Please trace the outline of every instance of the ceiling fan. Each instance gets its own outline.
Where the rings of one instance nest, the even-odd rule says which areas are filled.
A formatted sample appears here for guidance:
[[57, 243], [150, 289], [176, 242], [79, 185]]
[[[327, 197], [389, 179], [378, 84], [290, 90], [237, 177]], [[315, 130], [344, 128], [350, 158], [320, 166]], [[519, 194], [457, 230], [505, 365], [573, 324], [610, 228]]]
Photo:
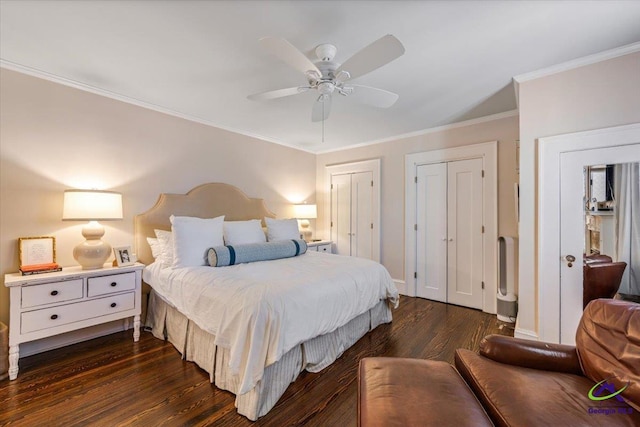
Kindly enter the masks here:
[[377, 88], [353, 84], [350, 81], [383, 66], [404, 54], [405, 50], [400, 41], [392, 35], [387, 35], [370, 44], [341, 64], [333, 61], [337, 50], [336, 46], [329, 44], [321, 44], [314, 49], [319, 60], [314, 63], [299, 50], [286, 40], [282, 38], [270, 37], [261, 38], [259, 41], [263, 48], [289, 65], [303, 73], [308, 81], [307, 85], [263, 92], [247, 96], [249, 99], [258, 101], [274, 99], [298, 94], [311, 90], [317, 91], [319, 95], [312, 109], [312, 121], [317, 122], [326, 120], [330, 113], [333, 94], [337, 93], [343, 96], [353, 96], [362, 103], [382, 108], [388, 108], [396, 102], [399, 96], [391, 92]]

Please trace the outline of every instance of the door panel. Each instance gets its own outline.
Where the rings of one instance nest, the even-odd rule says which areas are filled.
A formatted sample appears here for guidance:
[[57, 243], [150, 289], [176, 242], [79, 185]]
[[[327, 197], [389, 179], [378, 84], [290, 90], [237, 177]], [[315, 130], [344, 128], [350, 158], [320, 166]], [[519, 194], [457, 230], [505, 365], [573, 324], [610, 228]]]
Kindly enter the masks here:
[[334, 243], [336, 247], [336, 253], [342, 255], [351, 255], [351, 233], [350, 229], [351, 223], [351, 174], [345, 174], [343, 175], [333, 175], [331, 182], [332, 186], [331, 193], [331, 239]]
[[[639, 144], [568, 152], [560, 154], [560, 192], [559, 196], [560, 234], [560, 290], [558, 303], [560, 315], [560, 343], [571, 345], [575, 344], [575, 334], [583, 311], [582, 306], [583, 274], [582, 261], [584, 246], [584, 207], [583, 196], [584, 192], [583, 181], [583, 167], [598, 164], [613, 164], [640, 161], [640, 155]], [[570, 268], [566, 258], [569, 255], [575, 256], [575, 260]]]
[[443, 302], [447, 301], [447, 228], [447, 195], [446, 191], [447, 185], [447, 163], [423, 165], [417, 167], [417, 212], [421, 213], [417, 217], [417, 296]]
[[447, 295], [448, 302], [473, 308], [482, 308], [483, 253], [482, 214], [483, 193], [482, 178], [482, 159], [472, 159], [452, 162], [448, 163], [448, 195], [447, 199], [448, 215], [447, 228], [448, 232]]
[[373, 204], [373, 189], [372, 184], [373, 175], [371, 171], [351, 174], [351, 255], [369, 259], [373, 259], [373, 230], [371, 226], [372, 222]]

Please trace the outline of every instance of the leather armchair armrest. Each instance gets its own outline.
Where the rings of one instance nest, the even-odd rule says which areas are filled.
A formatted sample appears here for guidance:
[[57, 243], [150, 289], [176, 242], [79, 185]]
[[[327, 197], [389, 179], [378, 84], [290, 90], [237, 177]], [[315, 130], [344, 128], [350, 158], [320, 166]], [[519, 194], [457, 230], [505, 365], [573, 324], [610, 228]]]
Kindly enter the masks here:
[[497, 335], [489, 335], [482, 340], [479, 351], [481, 355], [498, 362], [522, 367], [581, 375], [583, 374], [575, 346], [548, 343]]

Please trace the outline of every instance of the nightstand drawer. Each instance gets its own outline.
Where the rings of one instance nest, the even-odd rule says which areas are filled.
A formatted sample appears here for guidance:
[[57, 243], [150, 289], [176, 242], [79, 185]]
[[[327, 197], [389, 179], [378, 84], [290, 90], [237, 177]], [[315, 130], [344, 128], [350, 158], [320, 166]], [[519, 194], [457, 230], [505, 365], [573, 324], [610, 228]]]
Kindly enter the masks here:
[[135, 292], [128, 293], [72, 304], [21, 313], [21, 333], [27, 333], [59, 326], [75, 322], [119, 312], [133, 309], [135, 306]]
[[81, 299], [83, 296], [83, 281], [81, 278], [73, 280], [54, 282], [36, 285], [22, 287], [21, 292], [21, 307], [25, 308], [58, 302], [71, 301], [75, 299]]
[[88, 278], [88, 297], [92, 297], [101, 295], [105, 295], [118, 292], [135, 289], [136, 285], [135, 272], [119, 274], [112, 275]]
[[318, 245], [317, 247], [317, 251], [320, 252], [332, 253], [331, 244], [332, 243], [327, 243], [329, 244]]

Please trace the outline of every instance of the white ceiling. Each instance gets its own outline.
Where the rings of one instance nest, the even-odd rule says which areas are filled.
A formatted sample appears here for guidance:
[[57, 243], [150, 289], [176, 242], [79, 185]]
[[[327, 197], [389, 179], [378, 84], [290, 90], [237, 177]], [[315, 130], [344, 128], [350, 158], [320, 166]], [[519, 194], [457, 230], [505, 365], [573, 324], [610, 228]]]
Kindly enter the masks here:
[[[516, 109], [512, 77], [640, 41], [640, 1], [227, 1], [0, 1], [0, 55], [3, 67], [39, 75], [226, 129], [314, 152], [383, 140], [439, 126]], [[335, 97], [330, 118], [325, 122], [325, 142], [321, 142], [321, 123], [312, 123], [309, 116], [317, 94], [307, 93], [265, 102], [247, 101], [248, 94], [306, 84], [304, 76], [261, 49], [257, 39], [266, 36], [284, 37], [315, 61], [314, 48], [320, 43], [332, 43], [339, 48], [335, 60], [341, 63], [362, 48], [386, 34], [394, 34], [403, 44], [407, 53], [384, 67], [357, 79], [354, 83], [382, 88], [400, 94], [399, 102], [385, 110], [359, 104], [351, 98]]]

